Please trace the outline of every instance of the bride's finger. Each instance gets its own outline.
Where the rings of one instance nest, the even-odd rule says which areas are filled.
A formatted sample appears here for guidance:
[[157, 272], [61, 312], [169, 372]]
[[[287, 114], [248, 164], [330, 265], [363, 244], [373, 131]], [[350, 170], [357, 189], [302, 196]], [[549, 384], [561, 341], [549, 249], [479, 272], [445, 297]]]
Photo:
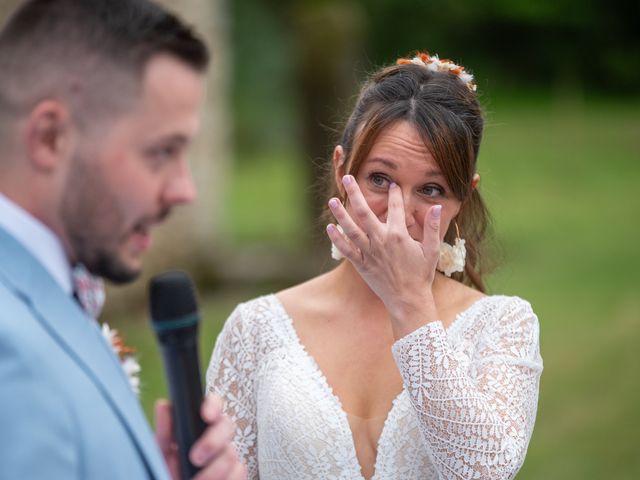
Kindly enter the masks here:
[[342, 228], [344, 233], [355, 246], [362, 251], [369, 250], [369, 238], [365, 232], [356, 224], [339, 200], [334, 197], [329, 200], [329, 206], [332, 213]]
[[391, 228], [396, 229], [403, 232], [407, 231], [406, 225], [404, 203], [401, 189], [396, 183], [391, 183], [389, 187], [388, 194], [387, 225]]
[[381, 227], [381, 223], [371, 209], [363, 195], [358, 184], [352, 175], [346, 175], [341, 179], [349, 200], [355, 221], [360, 228], [370, 237], [376, 234]]
[[333, 244], [343, 256], [352, 262], [357, 262], [362, 260], [362, 256], [361, 251], [352, 244], [340, 231], [334, 224], [329, 224], [326, 228], [327, 233]]
[[423, 224], [423, 236], [422, 243], [425, 254], [435, 255], [439, 252], [440, 240], [440, 226], [442, 205], [433, 205], [427, 212]]

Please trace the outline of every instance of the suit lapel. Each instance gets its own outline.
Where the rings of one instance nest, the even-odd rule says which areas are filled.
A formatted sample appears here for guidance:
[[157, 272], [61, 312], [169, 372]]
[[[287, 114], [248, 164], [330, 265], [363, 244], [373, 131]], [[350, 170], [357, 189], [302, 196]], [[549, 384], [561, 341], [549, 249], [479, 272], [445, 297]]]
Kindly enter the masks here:
[[98, 325], [84, 313], [73, 299], [65, 293], [44, 268], [12, 237], [0, 227], [0, 279], [4, 280], [27, 303], [31, 306], [39, 321], [60, 346], [87, 375], [100, 391], [127, 429], [154, 478], [167, 478], [166, 469], [138, 401], [133, 392], [116, 356], [103, 338]]

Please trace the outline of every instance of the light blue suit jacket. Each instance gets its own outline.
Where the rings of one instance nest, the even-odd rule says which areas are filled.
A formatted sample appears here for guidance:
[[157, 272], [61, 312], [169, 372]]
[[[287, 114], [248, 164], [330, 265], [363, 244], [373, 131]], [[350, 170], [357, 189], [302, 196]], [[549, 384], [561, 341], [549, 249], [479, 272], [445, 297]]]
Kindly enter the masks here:
[[102, 337], [99, 328], [61, 288], [36, 259], [11, 236], [0, 227], [0, 479], [168, 479], [164, 462], [138, 402], [116, 357]]

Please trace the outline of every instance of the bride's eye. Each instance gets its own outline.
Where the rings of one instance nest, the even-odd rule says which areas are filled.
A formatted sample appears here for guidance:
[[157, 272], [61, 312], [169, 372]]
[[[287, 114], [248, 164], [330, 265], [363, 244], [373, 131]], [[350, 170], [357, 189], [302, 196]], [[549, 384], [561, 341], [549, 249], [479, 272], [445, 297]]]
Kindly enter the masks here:
[[388, 189], [390, 182], [390, 180], [385, 176], [377, 173], [373, 173], [369, 175], [369, 179], [371, 183], [375, 186], [379, 188], [383, 188]]
[[444, 190], [440, 187], [436, 185], [426, 185], [421, 188], [421, 193], [428, 197], [434, 197], [441, 196], [444, 194]]

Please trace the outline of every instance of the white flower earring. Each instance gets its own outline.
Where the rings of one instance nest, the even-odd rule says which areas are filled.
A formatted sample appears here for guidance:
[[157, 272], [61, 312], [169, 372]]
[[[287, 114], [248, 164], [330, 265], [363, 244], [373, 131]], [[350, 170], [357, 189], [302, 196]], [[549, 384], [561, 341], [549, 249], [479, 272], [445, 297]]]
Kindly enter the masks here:
[[453, 246], [443, 241], [440, 246], [439, 260], [436, 269], [448, 277], [450, 277], [452, 273], [465, 271], [464, 270], [466, 255], [465, 240], [461, 238], [457, 222], [453, 221], [456, 228], [456, 236], [455, 243]]
[[[333, 242], [331, 242], [331, 258], [335, 260], [335, 261], [339, 261], [343, 259], [344, 257], [342, 254]], [[337, 229], [341, 234], [345, 233], [340, 225], [337, 225]]]

